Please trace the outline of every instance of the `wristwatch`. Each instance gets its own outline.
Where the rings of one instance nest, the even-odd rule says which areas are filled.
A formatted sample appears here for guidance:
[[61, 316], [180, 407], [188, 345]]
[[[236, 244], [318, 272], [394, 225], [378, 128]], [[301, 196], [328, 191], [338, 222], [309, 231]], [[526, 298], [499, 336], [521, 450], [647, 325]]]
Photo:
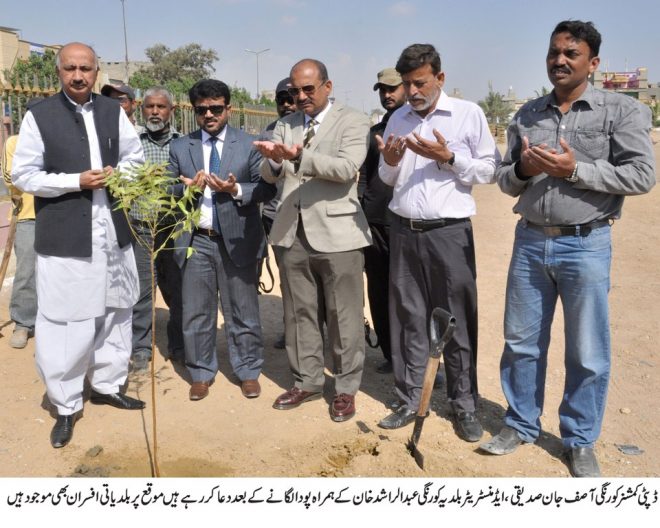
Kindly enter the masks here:
[[576, 183], [578, 180], [578, 166], [577, 161], [571, 175], [566, 177], [565, 178], [566, 181], [570, 183]]
[[455, 161], [455, 153], [452, 152], [452, 156], [451, 157], [448, 161], [441, 163], [438, 161], [436, 161], [436, 165], [440, 170], [447, 169], [447, 167], [451, 167], [454, 165]]

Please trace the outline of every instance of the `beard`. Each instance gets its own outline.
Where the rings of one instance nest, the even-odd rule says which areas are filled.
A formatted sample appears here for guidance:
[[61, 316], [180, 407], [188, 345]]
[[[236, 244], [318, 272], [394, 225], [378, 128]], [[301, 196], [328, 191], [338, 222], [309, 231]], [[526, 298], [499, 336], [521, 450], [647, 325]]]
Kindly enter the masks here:
[[149, 132], [158, 132], [163, 131], [166, 127], [167, 125], [168, 124], [161, 120], [148, 120], [145, 122], [145, 126]]

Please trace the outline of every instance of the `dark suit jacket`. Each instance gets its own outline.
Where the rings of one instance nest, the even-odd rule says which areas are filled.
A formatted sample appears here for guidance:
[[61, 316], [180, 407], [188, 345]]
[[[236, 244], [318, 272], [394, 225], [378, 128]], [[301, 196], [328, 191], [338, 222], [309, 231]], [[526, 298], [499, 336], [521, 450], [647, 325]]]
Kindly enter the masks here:
[[[221, 157], [219, 178], [226, 179], [231, 171], [242, 188], [242, 198], [239, 202], [227, 193], [217, 193], [215, 212], [218, 218], [224, 245], [233, 263], [238, 267], [256, 265], [257, 258], [262, 254], [265, 246], [265, 236], [260, 216], [259, 203], [270, 200], [275, 194], [276, 187], [261, 180], [259, 167], [262, 159], [261, 155], [253, 146], [254, 137], [227, 125], [226, 135]], [[199, 170], [204, 170], [204, 163], [201, 136], [202, 131], [198, 130], [186, 136], [173, 140], [170, 147], [169, 170], [173, 177], [184, 176], [192, 179]], [[175, 259], [178, 265], [184, 267], [187, 249], [191, 244], [193, 233], [184, 233], [176, 242]], [[177, 184], [173, 189], [175, 194], [181, 194], [184, 184]]]

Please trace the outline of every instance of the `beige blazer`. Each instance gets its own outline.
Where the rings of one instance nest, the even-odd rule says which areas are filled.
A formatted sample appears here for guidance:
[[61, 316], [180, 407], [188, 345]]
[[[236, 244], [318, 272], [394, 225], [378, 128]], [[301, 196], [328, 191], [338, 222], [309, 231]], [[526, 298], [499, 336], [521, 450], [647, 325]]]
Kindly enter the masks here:
[[[294, 241], [300, 212], [306, 237], [313, 250], [325, 253], [347, 251], [371, 245], [371, 236], [366, 218], [357, 198], [357, 181], [360, 167], [366, 156], [369, 138], [369, 122], [367, 116], [335, 102], [321, 123], [311, 143], [304, 149], [297, 173], [293, 162], [285, 160], [279, 172], [275, 172], [268, 160], [264, 159], [261, 165], [261, 174], [264, 180], [271, 183], [283, 180], [282, 196], [270, 234], [270, 242], [275, 246], [291, 247]], [[279, 119], [273, 133], [273, 141], [290, 145], [303, 143], [304, 115], [301, 111]]]

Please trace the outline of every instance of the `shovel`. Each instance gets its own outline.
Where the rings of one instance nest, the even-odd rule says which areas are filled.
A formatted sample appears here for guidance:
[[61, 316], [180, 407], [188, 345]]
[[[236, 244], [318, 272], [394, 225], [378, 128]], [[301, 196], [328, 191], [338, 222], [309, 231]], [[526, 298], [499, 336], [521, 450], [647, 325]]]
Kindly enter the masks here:
[[407, 445], [408, 449], [420, 468], [424, 470], [424, 455], [417, 449], [424, 421], [427, 415], [435, 378], [438, 369], [440, 357], [445, 347], [453, 335], [456, 324], [455, 317], [440, 307], [436, 307], [433, 311], [429, 323], [430, 350], [422, 388], [422, 392], [412, 435]]

